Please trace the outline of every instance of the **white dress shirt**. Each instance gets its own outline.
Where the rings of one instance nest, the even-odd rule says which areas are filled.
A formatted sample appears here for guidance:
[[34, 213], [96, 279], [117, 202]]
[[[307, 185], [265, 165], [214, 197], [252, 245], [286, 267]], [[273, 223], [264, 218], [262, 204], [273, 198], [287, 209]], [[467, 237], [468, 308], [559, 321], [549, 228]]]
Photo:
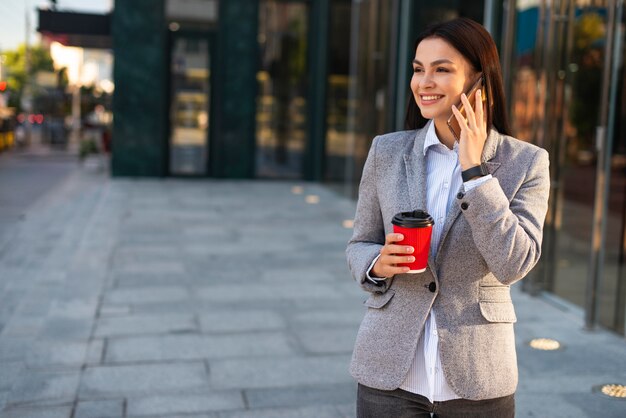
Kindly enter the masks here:
[[[430, 250], [434, 259], [440, 241], [447, 213], [462, 185], [466, 192], [491, 178], [491, 174], [462, 184], [461, 169], [458, 158], [458, 142], [451, 150], [440, 142], [435, 131], [434, 123], [429, 122], [423, 150], [426, 162], [427, 188], [427, 211], [434, 219]], [[424, 329], [420, 336], [414, 360], [405, 379], [400, 388], [407, 391], [421, 395], [428, 398], [430, 402], [451, 400], [460, 398], [447, 383], [442, 369], [438, 347], [438, 335], [435, 311], [433, 307], [425, 322]], [[372, 263], [368, 272], [368, 279], [378, 280], [369, 276], [371, 270], [378, 257]]]

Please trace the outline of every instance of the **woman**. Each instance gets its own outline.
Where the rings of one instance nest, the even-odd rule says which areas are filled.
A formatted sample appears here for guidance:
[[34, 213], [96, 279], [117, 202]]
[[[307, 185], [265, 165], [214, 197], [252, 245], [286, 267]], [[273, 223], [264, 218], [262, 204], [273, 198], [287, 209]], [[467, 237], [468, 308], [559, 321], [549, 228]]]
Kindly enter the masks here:
[[[538, 261], [549, 192], [548, 152], [509, 136], [501, 73], [496, 46], [488, 32], [475, 21], [462, 18], [432, 26], [417, 39], [411, 84], [412, 96], [407, 113], [407, 130], [374, 138], [362, 175], [353, 234], [346, 251], [351, 274], [369, 294], [366, 313], [358, 333], [350, 373], [358, 381], [357, 412], [359, 417], [439, 417], [514, 417], [514, 394], [517, 384], [517, 367], [513, 329], [516, 318], [508, 286], [524, 277]], [[413, 247], [395, 244], [403, 237], [392, 232], [391, 220], [395, 213], [424, 209], [435, 219], [427, 270], [413, 275], [399, 264], [413, 261]], [[474, 107], [464, 93], [481, 75], [485, 86], [476, 93]], [[458, 143], [445, 122], [453, 114], [461, 129]], [[465, 119], [456, 107], [459, 102], [468, 110]]]

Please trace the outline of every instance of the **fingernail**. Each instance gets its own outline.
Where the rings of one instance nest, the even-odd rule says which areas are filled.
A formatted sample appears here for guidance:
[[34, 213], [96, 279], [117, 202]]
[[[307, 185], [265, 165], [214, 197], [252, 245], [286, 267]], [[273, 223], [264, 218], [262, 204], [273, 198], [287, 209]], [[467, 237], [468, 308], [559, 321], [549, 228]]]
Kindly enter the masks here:
[[479, 99], [482, 95], [482, 92], [480, 89], [477, 91], [478, 94]]
[[396, 238], [399, 240], [403, 240], [403, 238], [404, 238], [402, 234], [398, 234]]
[[415, 250], [411, 247], [406, 247], [406, 251], [407, 253], [411, 253]]

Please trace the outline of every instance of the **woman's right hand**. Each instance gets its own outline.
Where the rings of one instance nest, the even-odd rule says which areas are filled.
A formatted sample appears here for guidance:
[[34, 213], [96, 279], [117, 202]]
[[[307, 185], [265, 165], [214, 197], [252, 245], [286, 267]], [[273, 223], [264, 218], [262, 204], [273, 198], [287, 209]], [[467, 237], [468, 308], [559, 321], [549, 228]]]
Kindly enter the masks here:
[[394, 244], [404, 239], [403, 235], [398, 233], [390, 233], [386, 235], [385, 244], [380, 251], [380, 255], [370, 272], [371, 277], [386, 278], [391, 277], [397, 274], [407, 273], [410, 269], [408, 266], [396, 266], [400, 263], [409, 263], [415, 261], [414, 256], [410, 255], [414, 252], [414, 248], [410, 246]]

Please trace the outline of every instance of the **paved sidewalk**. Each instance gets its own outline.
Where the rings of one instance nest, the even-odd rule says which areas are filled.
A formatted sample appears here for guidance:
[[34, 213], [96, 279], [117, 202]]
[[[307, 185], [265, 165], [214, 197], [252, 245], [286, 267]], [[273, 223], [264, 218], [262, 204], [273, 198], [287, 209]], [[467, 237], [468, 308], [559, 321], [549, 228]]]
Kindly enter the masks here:
[[[0, 418], [194, 417], [345, 418], [354, 416], [355, 385], [347, 371], [352, 346], [363, 311], [364, 295], [349, 276], [343, 252], [351, 231], [341, 224], [353, 216], [355, 203], [320, 185], [290, 182], [187, 180], [112, 180], [78, 172], [38, 203], [15, 227], [10, 240], [0, 251]], [[518, 417], [625, 417], [626, 403], [592, 393], [592, 386], [604, 383], [626, 383], [626, 341], [611, 333], [581, 331], [582, 319], [573, 311], [515, 291], [520, 382], [517, 398]], [[533, 351], [525, 342], [536, 336], [560, 339], [566, 349], [554, 352]]]

